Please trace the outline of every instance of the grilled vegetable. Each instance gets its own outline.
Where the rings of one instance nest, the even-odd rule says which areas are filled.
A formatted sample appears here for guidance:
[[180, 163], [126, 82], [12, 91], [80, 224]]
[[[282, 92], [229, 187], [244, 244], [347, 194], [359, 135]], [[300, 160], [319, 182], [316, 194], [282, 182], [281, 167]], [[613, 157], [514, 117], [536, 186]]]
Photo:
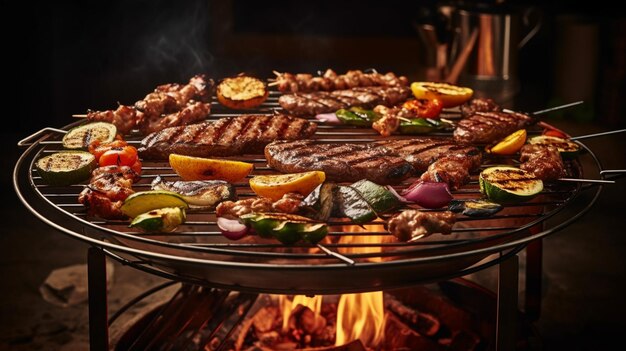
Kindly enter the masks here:
[[433, 82], [413, 82], [410, 86], [414, 96], [418, 99], [422, 99], [437, 100], [441, 101], [443, 108], [446, 108], [458, 106], [468, 101], [473, 96], [473, 90], [466, 87], [462, 87], [445, 83]]
[[217, 89], [216, 93], [219, 103], [229, 108], [236, 109], [248, 109], [256, 107], [263, 103], [267, 98], [269, 93], [264, 82], [257, 78], [249, 76], [242, 75], [224, 79], [217, 85]]
[[213, 207], [223, 201], [236, 199], [236, 192], [234, 187], [227, 182], [219, 180], [207, 181], [165, 181], [162, 177], [158, 176], [153, 180], [151, 186], [153, 190], [162, 190], [174, 192], [178, 194], [190, 205], [205, 207]]
[[398, 131], [402, 134], [417, 135], [422, 134], [426, 134], [431, 133], [438, 130], [444, 130], [453, 128], [451, 124], [443, 121], [427, 118], [417, 118], [401, 122]]
[[70, 149], [87, 149], [90, 144], [95, 141], [104, 142], [109, 142], [113, 141], [117, 133], [117, 129], [115, 125], [107, 122], [93, 122], [73, 128], [63, 137], [62, 141], [63, 147]]
[[514, 167], [506, 166], [498, 166], [488, 168], [482, 171], [479, 178], [480, 190], [488, 199], [497, 203], [514, 203], [527, 201], [532, 199], [543, 190], [543, 182], [530, 173]]
[[338, 186], [334, 192], [335, 204], [334, 212], [336, 217], [347, 217], [357, 224], [362, 224], [373, 220], [378, 216], [369, 204], [357, 190], [349, 186]]
[[252, 213], [241, 216], [241, 220], [252, 228], [259, 236], [267, 238], [274, 238], [286, 245], [294, 244], [300, 241], [313, 244], [317, 243], [327, 235], [328, 231], [327, 224], [315, 222], [305, 217], [290, 214], [274, 213], [266, 213], [258, 214]]
[[577, 156], [581, 150], [581, 146], [574, 142], [565, 139], [552, 136], [542, 135], [540, 136], [536, 136], [529, 139], [528, 143], [532, 144], [547, 145], [557, 148], [563, 158], [572, 158]]
[[276, 201], [282, 198], [284, 194], [291, 192], [295, 192], [303, 195], [307, 195], [320, 184], [324, 182], [325, 178], [325, 173], [321, 171], [309, 171], [309, 172], [274, 175], [261, 175], [251, 178], [249, 182], [251, 188], [257, 195], [269, 198]]
[[336, 184], [331, 182], [324, 182], [315, 188], [302, 202], [300, 206], [306, 212], [311, 213], [311, 218], [321, 221], [326, 221], [331, 217], [333, 206], [333, 195]]
[[386, 188], [366, 179], [363, 179], [349, 186], [351, 187], [359, 192], [359, 193], [368, 203], [376, 213], [383, 213], [391, 211], [400, 206], [400, 202], [398, 198]]
[[362, 108], [358, 107], [352, 107], [349, 109], [341, 109], [335, 112], [337, 117], [343, 124], [366, 127], [370, 127], [372, 123], [381, 118], [379, 114], [371, 110], [366, 110]]
[[129, 227], [134, 227], [139, 228], [147, 232], [169, 232], [174, 230], [185, 221], [186, 217], [185, 210], [179, 207], [168, 207], [166, 208], [156, 209], [136, 216], [130, 224]]
[[85, 180], [89, 178], [93, 170], [96, 166], [96, 159], [92, 154], [82, 151], [63, 151], [46, 156], [36, 160], [35, 167], [38, 173], [46, 184], [61, 186], [75, 184]]
[[453, 212], [460, 213], [469, 217], [487, 217], [492, 215], [502, 210], [503, 206], [497, 203], [492, 202], [484, 200], [468, 199], [470, 200], [452, 200], [449, 205], [448, 209]]
[[177, 154], [169, 154], [169, 161], [170, 165], [179, 176], [185, 180], [224, 180], [230, 182], [237, 182], [242, 180], [253, 170], [253, 164], [239, 161], [215, 159], [196, 157]]
[[423, 207], [431, 209], [443, 207], [449, 203], [454, 198], [450, 192], [447, 184], [442, 182], [426, 182], [421, 180], [420, 179], [402, 192], [402, 195], [406, 200], [411, 201]]
[[217, 217], [217, 224], [221, 231], [222, 235], [231, 240], [238, 240], [242, 238], [249, 233], [249, 229], [247, 226], [236, 219], [231, 219], [223, 217]]
[[121, 207], [122, 213], [131, 218], [134, 218], [143, 213], [162, 208], [171, 207], [179, 207], [184, 209], [188, 209], [188, 205], [181, 196], [173, 192], [160, 190], [149, 190], [151, 191], [138, 192], [131, 195], [126, 199]]
[[406, 102], [402, 105], [403, 108], [415, 112], [418, 118], [435, 118], [440, 116], [443, 106], [440, 100], [434, 99], [413, 99]]
[[527, 133], [525, 129], [521, 129], [509, 135], [492, 147], [487, 149], [488, 152], [499, 155], [510, 155], [514, 154], [522, 148], [526, 141]]

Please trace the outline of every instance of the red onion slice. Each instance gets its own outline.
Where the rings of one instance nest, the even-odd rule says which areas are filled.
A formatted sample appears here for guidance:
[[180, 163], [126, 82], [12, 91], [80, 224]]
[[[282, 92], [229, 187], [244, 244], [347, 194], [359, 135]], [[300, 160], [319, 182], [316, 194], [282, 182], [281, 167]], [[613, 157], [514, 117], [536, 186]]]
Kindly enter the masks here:
[[402, 192], [402, 194], [406, 199], [415, 203], [425, 208], [433, 209], [442, 207], [448, 204], [453, 198], [446, 183], [436, 182], [425, 182], [420, 180], [413, 184]]
[[341, 124], [341, 122], [338, 118], [335, 113], [327, 113], [323, 114], [319, 114], [314, 117], [321, 122], [332, 124]]
[[248, 232], [248, 227], [235, 219], [230, 219], [223, 217], [217, 217], [217, 224], [221, 231], [223, 236], [231, 240], [238, 240], [244, 237]]

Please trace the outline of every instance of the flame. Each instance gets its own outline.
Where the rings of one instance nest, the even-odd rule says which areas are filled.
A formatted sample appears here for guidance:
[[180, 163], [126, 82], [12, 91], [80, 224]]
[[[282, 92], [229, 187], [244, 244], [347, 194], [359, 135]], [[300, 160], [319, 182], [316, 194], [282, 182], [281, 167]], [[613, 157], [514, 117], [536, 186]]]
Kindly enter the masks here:
[[282, 309], [283, 320], [283, 324], [282, 326], [283, 332], [287, 332], [289, 329], [288, 323], [292, 312], [298, 305], [303, 305], [301, 306], [307, 307], [314, 312], [315, 317], [316, 321], [319, 319], [322, 306], [322, 295], [317, 295], [312, 297], [308, 297], [304, 295], [294, 295], [293, 300], [289, 300], [287, 296], [283, 295], [279, 295], [279, 305]]
[[[337, 314], [336, 337], [335, 345], [339, 347], [359, 338], [363, 344], [371, 348], [376, 348], [384, 339], [385, 315], [383, 297], [383, 291], [376, 292], [355, 294], [345, 294], [341, 296], [338, 305]], [[340, 243], [378, 243], [383, 240], [380, 236], [370, 235], [345, 235], [340, 238]], [[342, 250], [342, 253], [368, 253], [380, 251], [380, 247], [349, 247]], [[344, 232], [356, 232], [375, 231], [380, 227], [382, 230], [382, 225], [371, 225], [366, 228], [359, 226], [353, 225], [351, 226], [344, 226]], [[378, 262], [381, 261], [381, 257], [374, 257], [367, 260]]]

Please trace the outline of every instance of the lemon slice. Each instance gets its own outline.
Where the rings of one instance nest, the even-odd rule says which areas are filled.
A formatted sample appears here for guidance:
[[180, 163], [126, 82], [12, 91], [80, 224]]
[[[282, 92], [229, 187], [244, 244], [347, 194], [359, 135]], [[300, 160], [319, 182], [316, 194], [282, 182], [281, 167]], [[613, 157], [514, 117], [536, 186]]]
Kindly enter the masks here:
[[280, 199], [285, 194], [291, 192], [295, 192], [305, 196], [312, 192], [317, 186], [324, 182], [325, 178], [325, 173], [321, 171], [312, 171], [308, 172], [276, 175], [261, 175], [253, 177], [250, 181], [250, 187], [257, 195], [269, 198], [275, 201]]
[[239, 161], [216, 159], [212, 159], [188, 156], [177, 154], [170, 154], [169, 160], [170, 165], [177, 174], [184, 180], [224, 180], [232, 183], [243, 180], [253, 170], [253, 164]]
[[454, 107], [462, 104], [468, 101], [473, 95], [473, 91], [471, 88], [452, 85], [447, 83], [433, 82], [413, 82], [410, 87], [414, 96], [418, 99], [439, 100], [442, 104], [444, 108]]
[[505, 138], [490, 149], [489, 152], [500, 155], [511, 155], [517, 152], [526, 143], [527, 133], [525, 129], [520, 129]]

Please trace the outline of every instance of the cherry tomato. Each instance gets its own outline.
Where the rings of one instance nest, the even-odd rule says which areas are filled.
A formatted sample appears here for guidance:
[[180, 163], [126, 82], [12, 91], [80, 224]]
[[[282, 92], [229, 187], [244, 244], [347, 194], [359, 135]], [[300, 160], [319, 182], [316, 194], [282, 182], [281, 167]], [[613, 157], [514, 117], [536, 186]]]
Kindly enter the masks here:
[[139, 175], [141, 175], [142, 168], [142, 164], [139, 158], [137, 158], [137, 160], [130, 166], [133, 171]]
[[99, 161], [99, 166], [117, 165], [120, 166], [131, 166], [138, 160], [138, 156], [136, 148], [129, 146], [125, 146], [121, 147], [116, 147], [109, 150], [105, 152], [100, 156]]
[[113, 148], [121, 148], [127, 146], [127, 142], [123, 140], [115, 140], [111, 142], [102, 143], [96, 140], [89, 145], [89, 152], [93, 154], [98, 161], [102, 155]]
[[557, 130], [549, 129], [545, 129], [542, 134], [547, 136], [551, 136], [560, 138], [564, 139], [568, 139], [568, 136], [561, 132]]
[[412, 111], [416, 113], [418, 118], [434, 118], [438, 117], [442, 110], [443, 106], [440, 100], [434, 99], [413, 99], [408, 101], [403, 104], [403, 108]]

